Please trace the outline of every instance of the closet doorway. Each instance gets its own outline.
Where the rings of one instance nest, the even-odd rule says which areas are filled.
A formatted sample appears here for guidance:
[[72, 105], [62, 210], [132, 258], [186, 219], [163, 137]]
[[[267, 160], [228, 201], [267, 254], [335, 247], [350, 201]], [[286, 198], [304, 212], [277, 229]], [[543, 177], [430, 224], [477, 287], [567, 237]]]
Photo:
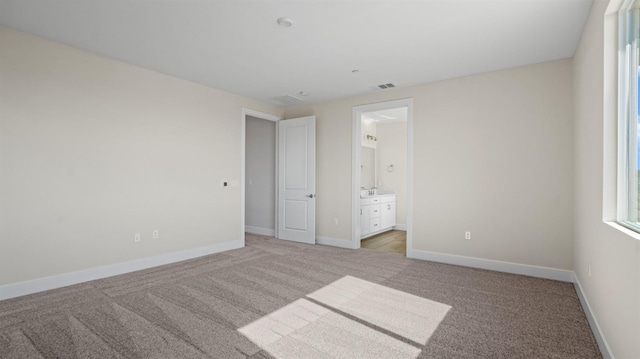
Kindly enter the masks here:
[[277, 212], [277, 126], [281, 118], [256, 111], [245, 110], [243, 114], [244, 120], [244, 141], [243, 145], [244, 149], [244, 192], [242, 202], [244, 206], [244, 215], [243, 232], [265, 236], [277, 237]]
[[315, 116], [286, 119], [244, 108], [242, 114], [241, 164], [242, 168], [241, 182], [241, 224], [242, 232], [311, 244], [315, 244], [315, 213], [316, 201], [315, 190], [316, 186], [315, 171]]

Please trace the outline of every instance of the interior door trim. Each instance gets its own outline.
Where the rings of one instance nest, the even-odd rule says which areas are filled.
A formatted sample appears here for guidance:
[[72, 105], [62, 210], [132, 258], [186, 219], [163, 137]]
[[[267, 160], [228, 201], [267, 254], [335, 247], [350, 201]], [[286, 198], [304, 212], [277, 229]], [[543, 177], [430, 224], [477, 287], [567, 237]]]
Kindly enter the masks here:
[[245, 190], [246, 168], [246, 117], [250, 116], [266, 120], [275, 122], [276, 129], [275, 134], [275, 140], [276, 146], [274, 155], [275, 157], [275, 205], [274, 212], [275, 210], [274, 236], [278, 238], [278, 232], [279, 220], [278, 215], [279, 211], [277, 197], [278, 199], [278, 146], [278, 132], [277, 130], [278, 122], [284, 118], [278, 116], [242, 107], [241, 134], [241, 172], [239, 184], [241, 191], [241, 218], [240, 222], [242, 246], [245, 247], [245, 220], [246, 210], [245, 206], [246, 194]]
[[351, 248], [356, 249], [360, 249], [360, 193], [361, 175], [360, 166], [355, 164], [361, 164], [361, 155], [360, 151], [361, 143], [361, 117], [362, 113], [402, 107], [407, 107], [407, 185], [406, 218], [407, 222], [406, 237], [406, 249], [407, 257], [415, 259], [412, 242], [413, 234], [413, 159], [413, 128], [414, 124], [413, 115], [413, 98], [400, 99], [357, 106], [352, 107], [352, 199], [352, 231]]

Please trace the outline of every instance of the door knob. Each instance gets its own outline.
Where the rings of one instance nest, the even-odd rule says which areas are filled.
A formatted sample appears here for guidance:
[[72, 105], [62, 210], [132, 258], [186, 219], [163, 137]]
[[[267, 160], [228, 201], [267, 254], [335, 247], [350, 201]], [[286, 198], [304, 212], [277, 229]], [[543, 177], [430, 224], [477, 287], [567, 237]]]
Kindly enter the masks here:
[[316, 196], [313, 194], [308, 194], [310, 195], [306, 195], [306, 197], [310, 198], [314, 198]]

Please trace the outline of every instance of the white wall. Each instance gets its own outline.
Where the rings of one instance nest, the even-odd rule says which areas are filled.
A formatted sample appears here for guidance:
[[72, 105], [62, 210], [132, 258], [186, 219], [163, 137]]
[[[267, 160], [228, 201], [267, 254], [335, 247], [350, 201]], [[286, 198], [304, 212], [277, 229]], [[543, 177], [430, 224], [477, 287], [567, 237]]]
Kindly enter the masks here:
[[[317, 115], [317, 194], [317, 231], [319, 236], [350, 240], [351, 226], [351, 182], [352, 106], [410, 97], [414, 98], [414, 249], [564, 269], [572, 268], [573, 133], [572, 120], [572, 63], [569, 59], [399, 89], [387, 90], [327, 103], [286, 109], [286, 117]], [[468, 230], [472, 231], [474, 240], [465, 241], [463, 233]], [[341, 225], [336, 226], [331, 222], [335, 216]]]
[[245, 225], [257, 228], [275, 230], [275, 167], [276, 145], [275, 140], [276, 122], [247, 116], [246, 123], [246, 141], [245, 208], [246, 214]]
[[[608, 15], [605, 23], [605, 9], [609, 1], [595, 0], [574, 59], [575, 123], [575, 215], [574, 270], [594, 314], [616, 358], [640, 358], [640, 241], [603, 222], [603, 211], [608, 219], [615, 219], [609, 213], [615, 213], [616, 113], [615, 109], [616, 55], [616, 33], [615, 14]], [[591, 265], [591, 277], [587, 272]], [[605, 25], [608, 30], [605, 38]]]
[[[392, 190], [396, 192], [397, 225], [406, 225], [407, 188], [407, 121], [403, 122], [379, 123], [377, 127], [377, 135], [378, 143], [376, 152], [379, 188], [384, 189]], [[388, 172], [389, 164], [393, 164], [393, 172]]]
[[[242, 239], [240, 187], [221, 189], [220, 180], [240, 179], [242, 111], [244, 107], [281, 116], [283, 111], [275, 107], [95, 55], [0, 26], [0, 285], [12, 283], [225, 242]], [[134, 244], [134, 232], [142, 232], [142, 242]], [[153, 229], [160, 230], [160, 239], [150, 240]]]

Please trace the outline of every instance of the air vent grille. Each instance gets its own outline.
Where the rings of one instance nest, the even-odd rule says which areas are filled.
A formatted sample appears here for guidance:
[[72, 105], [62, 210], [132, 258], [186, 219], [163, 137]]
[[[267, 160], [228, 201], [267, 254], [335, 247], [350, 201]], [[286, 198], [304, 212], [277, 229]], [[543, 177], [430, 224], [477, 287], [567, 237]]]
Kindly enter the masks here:
[[297, 104], [303, 101], [301, 98], [290, 95], [285, 95], [281, 96], [275, 97], [273, 99], [280, 102], [285, 105], [290, 105]]
[[382, 84], [377, 86], [381, 89], [394, 88], [395, 86], [395, 85], [391, 83], [386, 83], [388, 84]]

